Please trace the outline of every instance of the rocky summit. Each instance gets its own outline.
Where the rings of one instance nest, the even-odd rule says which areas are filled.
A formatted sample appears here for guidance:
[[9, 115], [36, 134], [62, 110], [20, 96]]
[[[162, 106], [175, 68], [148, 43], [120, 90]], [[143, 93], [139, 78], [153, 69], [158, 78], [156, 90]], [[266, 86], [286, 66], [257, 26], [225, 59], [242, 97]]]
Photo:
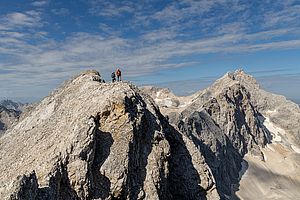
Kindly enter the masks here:
[[97, 71], [85, 71], [68, 81], [27, 112], [14, 127], [7, 131], [0, 139], [0, 199], [48, 200], [65, 199], [151, 199], [182, 200], [209, 199], [299, 199], [300, 175], [299, 171], [300, 155], [298, 135], [300, 107], [282, 97], [266, 92], [259, 87], [254, 78], [240, 70], [225, 75], [208, 88], [188, 97], [178, 97], [168, 90], [151, 87], [139, 88], [127, 82], [104, 83]]

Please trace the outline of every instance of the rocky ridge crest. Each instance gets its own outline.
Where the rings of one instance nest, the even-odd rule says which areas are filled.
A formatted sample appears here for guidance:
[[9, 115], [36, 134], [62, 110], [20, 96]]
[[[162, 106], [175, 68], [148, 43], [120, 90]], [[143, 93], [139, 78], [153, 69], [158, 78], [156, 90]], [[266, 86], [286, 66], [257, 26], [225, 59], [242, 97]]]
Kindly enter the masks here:
[[0, 138], [0, 177], [0, 193], [1, 199], [183, 199], [218, 199], [219, 195], [216, 189], [216, 183], [210, 168], [197, 148], [185, 135], [169, 124], [152, 99], [130, 83], [116, 83], [110, 84], [93, 81], [93, 77], [99, 75], [96, 71], [89, 71], [80, 74], [67, 82], [43, 100], [23, 119], [10, 131]]

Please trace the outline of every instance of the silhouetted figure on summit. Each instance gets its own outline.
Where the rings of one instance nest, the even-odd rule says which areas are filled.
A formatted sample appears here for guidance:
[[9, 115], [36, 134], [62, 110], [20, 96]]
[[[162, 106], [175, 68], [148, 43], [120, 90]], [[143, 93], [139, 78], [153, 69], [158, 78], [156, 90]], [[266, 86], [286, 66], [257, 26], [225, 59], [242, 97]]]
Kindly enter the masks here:
[[112, 80], [112, 82], [115, 82], [116, 81], [116, 77], [115, 72], [112, 72], [111, 76]]
[[121, 81], [121, 70], [119, 68], [116, 70], [117, 80], [117, 81]]

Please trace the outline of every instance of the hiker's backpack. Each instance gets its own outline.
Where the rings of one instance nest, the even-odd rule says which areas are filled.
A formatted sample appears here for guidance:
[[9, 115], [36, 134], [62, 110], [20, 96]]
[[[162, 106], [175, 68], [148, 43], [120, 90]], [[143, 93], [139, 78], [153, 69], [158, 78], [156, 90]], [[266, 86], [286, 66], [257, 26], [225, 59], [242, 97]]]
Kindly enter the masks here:
[[111, 78], [115, 78], [115, 72], [112, 72], [111, 77]]

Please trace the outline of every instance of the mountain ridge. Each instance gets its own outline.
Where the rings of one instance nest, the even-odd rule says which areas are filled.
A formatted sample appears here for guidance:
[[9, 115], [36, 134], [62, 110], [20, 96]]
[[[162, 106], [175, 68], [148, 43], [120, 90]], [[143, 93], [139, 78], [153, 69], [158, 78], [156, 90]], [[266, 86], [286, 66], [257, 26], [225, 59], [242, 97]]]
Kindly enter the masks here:
[[[197, 152], [196, 147], [183, 135], [171, 126], [160, 112], [153, 100], [142, 93], [134, 86], [128, 83], [117, 83], [109, 84], [93, 81], [91, 77], [99, 75], [93, 71], [85, 72], [66, 82], [37, 105], [26, 118], [22, 120], [8, 133], [0, 138], [1, 167], [0, 196], [4, 199], [11, 197], [15, 199], [83, 199], [112, 198], [135, 199], [139, 198], [160, 199], [168, 199], [184, 197], [191, 199], [201, 199], [207, 196], [214, 196], [218, 198], [213, 177], [200, 152], [191, 158], [191, 152]], [[185, 163], [180, 167], [176, 162]], [[40, 152], [41, 156], [35, 153]], [[16, 177], [21, 174], [21, 178]], [[30, 191], [33, 196], [29, 196]]]
[[[180, 116], [184, 117], [189, 116], [193, 123], [197, 123], [202, 120], [193, 113], [199, 112], [199, 116], [203, 115], [203, 105], [215, 100], [221, 94], [228, 89], [236, 85], [241, 85], [249, 94], [249, 103], [258, 114], [255, 121], [259, 124], [264, 131], [266, 144], [260, 146], [255, 156], [246, 154], [241, 164], [239, 173], [236, 171], [234, 176], [246, 173], [246, 177], [242, 175], [242, 180], [237, 185], [238, 187], [234, 190], [243, 189], [237, 192], [239, 198], [234, 193], [230, 198], [238, 198], [254, 199], [258, 197], [253, 194], [253, 190], [261, 191], [260, 198], [269, 199], [272, 195], [267, 195], [272, 193], [270, 186], [277, 187], [279, 186], [290, 192], [283, 192], [283, 190], [278, 189], [276, 198], [283, 199], [287, 195], [294, 198], [300, 198], [299, 192], [297, 192], [297, 186], [286, 188], [287, 180], [291, 184], [298, 183], [295, 185], [300, 186], [298, 179], [299, 175], [296, 170], [299, 165], [299, 135], [300, 110], [298, 105], [288, 100], [283, 96], [274, 94], [264, 91], [253, 77], [240, 70], [227, 73], [222, 77], [217, 80], [209, 87], [201, 91], [195, 93], [192, 97], [187, 99], [190, 103], [183, 108], [164, 105], [162, 112], [170, 118], [170, 122], [176, 126], [181, 125]], [[186, 128], [183, 133], [196, 135], [202, 132], [195, 124], [192, 131], [189, 127], [189, 121], [182, 123]], [[263, 174], [259, 173], [255, 174], [256, 168], [264, 168], [268, 170]], [[275, 175], [285, 177], [288, 175], [293, 178], [285, 178], [278, 181]], [[210, 114], [212, 118], [212, 123], [218, 123], [219, 119]], [[246, 186], [253, 183], [251, 181], [256, 182], [256, 187], [251, 187], [252, 191]], [[265, 177], [265, 181], [269, 178], [273, 183], [265, 182], [258, 176]], [[228, 196], [230, 190], [226, 189], [225, 196]], [[226, 95], [221, 95], [218, 102]], [[254, 158], [260, 153], [259, 159]], [[205, 137], [201, 136], [200, 138], [205, 141]], [[271, 156], [277, 159], [270, 159]], [[230, 120], [225, 123], [230, 124]], [[237, 160], [242, 160], [240, 156]], [[285, 167], [282, 163], [287, 163]], [[233, 181], [235, 186], [237, 181]], [[219, 110], [216, 114], [220, 114]], [[243, 154], [238, 154], [243, 157]]]
[[[270, 190], [252, 171], [264, 167], [274, 174], [290, 177], [274, 182], [284, 189], [284, 182], [296, 183], [290, 190], [289, 196], [295, 198], [300, 197], [296, 189], [299, 185], [297, 179], [298, 174], [296, 169], [300, 162], [297, 151], [298, 143], [294, 138], [299, 108], [282, 97], [262, 91], [254, 78], [239, 70], [225, 75], [208, 88], [188, 97], [177, 97], [168, 90], [145, 87], [139, 88], [128, 82], [104, 83], [95, 80], [101, 79], [100, 73], [94, 70], [81, 73], [64, 83], [46, 97], [23, 117], [13, 128], [0, 138], [0, 176], [0, 198], [5, 199], [152, 199], [211, 199], [256, 198], [254, 190], [267, 192], [258, 194], [267, 199], [272, 196], [266, 196]], [[296, 111], [290, 115], [296, 117], [288, 123], [294, 125], [288, 130], [280, 125], [286, 121], [275, 122], [284, 110], [289, 112]], [[273, 163], [277, 160], [271, 159], [270, 154], [281, 162], [285, 159], [289, 168], [283, 172]], [[279, 188], [274, 193], [280, 197], [286, 193]], [[273, 178], [272, 174], [265, 172], [259, 175]], [[247, 187], [254, 180], [255, 186]], [[278, 107], [278, 111], [270, 110]], [[270, 99], [275, 101], [270, 103]]]

